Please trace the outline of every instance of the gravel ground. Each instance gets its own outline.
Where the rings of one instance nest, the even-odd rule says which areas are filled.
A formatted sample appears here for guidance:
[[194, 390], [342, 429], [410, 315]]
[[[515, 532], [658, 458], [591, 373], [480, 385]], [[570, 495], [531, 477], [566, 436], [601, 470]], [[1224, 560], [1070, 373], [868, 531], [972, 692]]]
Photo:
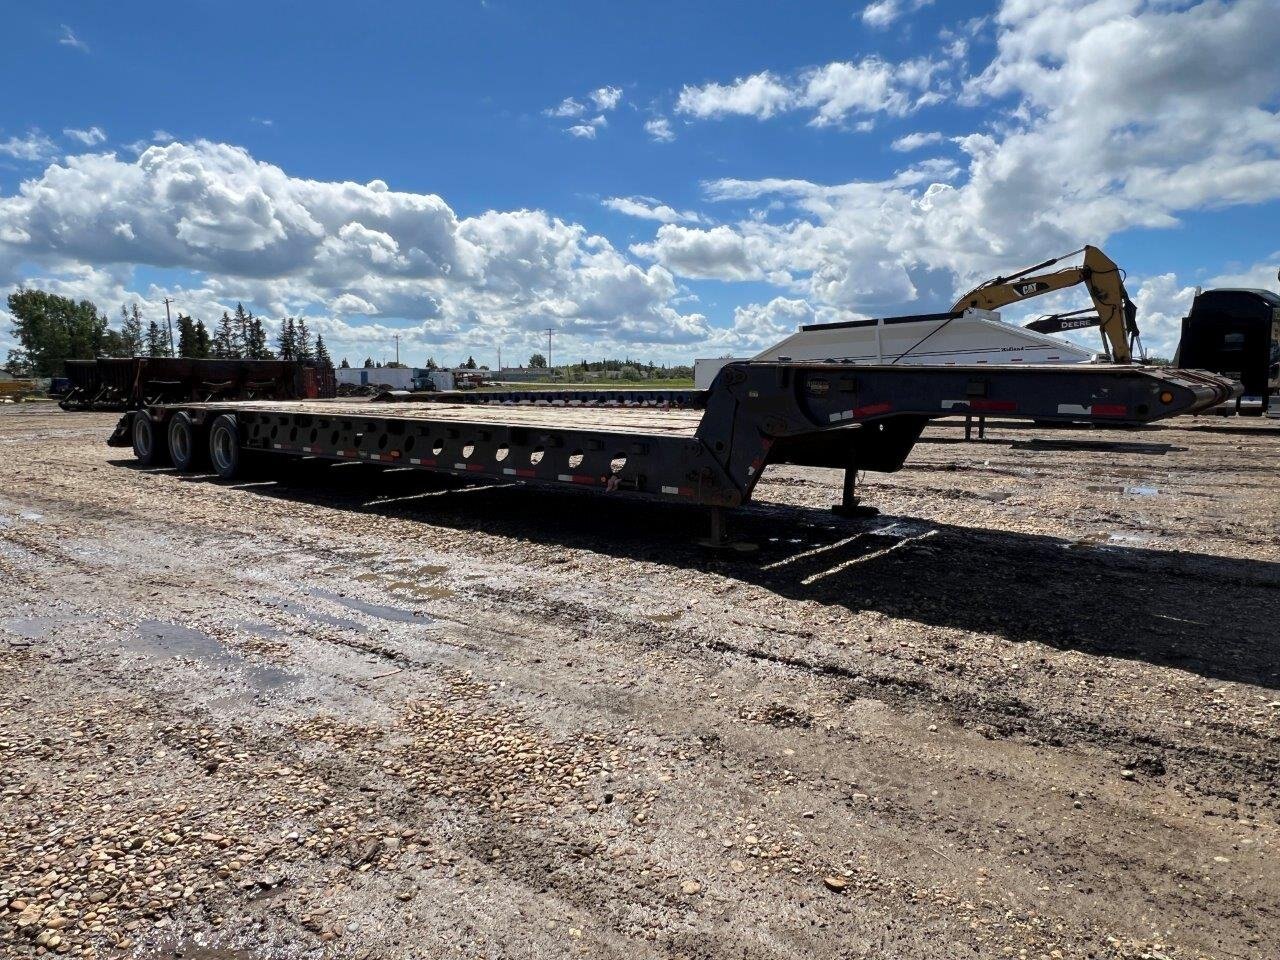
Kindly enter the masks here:
[[770, 467], [751, 508], [732, 516], [735, 534], [761, 545], [755, 556], [708, 554], [691, 545], [705, 519], [692, 509], [514, 487], [480, 486], [360, 465], [297, 467], [285, 480], [232, 484], [139, 467], [103, 443], [116, 415], [61, 412], [36, 404], [0, 408], [0, 949], [10, 956], [267, 957], [933, 958], [1280, 957], [1280, 528], [1280, 429], [1253, 421], [1195, 419], [1135, 432], [989, 430], [987, 442], [962, 443], [954, 425], [933, 426], [901, 474], [871, 476], [864, 493], [884, 512], [873, 520], [839, 521], [826, 510], [840, 489], [836, 471]]

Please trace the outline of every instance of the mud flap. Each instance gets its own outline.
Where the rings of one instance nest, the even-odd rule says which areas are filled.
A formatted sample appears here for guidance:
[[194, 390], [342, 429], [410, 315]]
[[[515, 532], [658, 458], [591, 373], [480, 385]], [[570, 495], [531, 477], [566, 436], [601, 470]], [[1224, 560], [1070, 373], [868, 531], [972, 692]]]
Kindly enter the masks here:
[[136, 411], [128, 411], [121, 418], [107, 441], [107, 445], [111, 447], [132, 447], [132, 424]]

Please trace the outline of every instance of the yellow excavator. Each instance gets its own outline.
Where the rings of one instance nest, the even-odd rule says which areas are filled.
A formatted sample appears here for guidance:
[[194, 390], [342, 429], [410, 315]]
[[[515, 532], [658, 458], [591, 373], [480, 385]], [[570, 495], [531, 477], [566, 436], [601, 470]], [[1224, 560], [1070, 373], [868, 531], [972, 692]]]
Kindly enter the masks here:
[[[1087, 285], [1094, 307], [1041, 317], [1025, 326], [1042, 333], [1056, 333], [1095, 326], [1100, 327], [1108, 356], [1113, 363], [1133, 363], [1135, 346], [1140, 357], [1143, 353], [1136, 317], [1136, 309], [1126, 292], [1122, 269], [1097, 247], [1087, 245], [1082, 248], [1024, 269], [1011, 275], [992, 278], [962, 296], [951, 309], [957, 313], [968, 309], [997, 310], [1004, 306], [1082, 283]], [[1082, 264], [1046, 273], [1038, 273], [1082, 252], [1084, 256]]]

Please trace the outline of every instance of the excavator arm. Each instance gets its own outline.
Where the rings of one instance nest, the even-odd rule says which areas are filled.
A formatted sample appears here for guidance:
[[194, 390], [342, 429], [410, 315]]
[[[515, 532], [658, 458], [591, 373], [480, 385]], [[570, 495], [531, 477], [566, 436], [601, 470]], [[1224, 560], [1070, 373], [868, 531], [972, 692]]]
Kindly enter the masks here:
[[993, 278], [962, 296], [952, 308], [954, 313], [969, 309], [997, 310], [1003, 306], [1083, 283], [1089, 291], [1097, 317], [1085, 317], [1086, 311], [1075, 311], [1035, 321], [1030, 327], [1041, 332], [1059, 332], [1096, 325], [1100, 327], [1112, 361], [1118, 363], [1133, 362], [1133, 343], [1140, 342], [1135, 308], [1126, 291], [1121, 269], [1097, 247], [1085, 245], [1083, 264], [1045, 273], [1035, 273], [1055, 265], [1078, 251], [1034, 265], [1010, 276]]

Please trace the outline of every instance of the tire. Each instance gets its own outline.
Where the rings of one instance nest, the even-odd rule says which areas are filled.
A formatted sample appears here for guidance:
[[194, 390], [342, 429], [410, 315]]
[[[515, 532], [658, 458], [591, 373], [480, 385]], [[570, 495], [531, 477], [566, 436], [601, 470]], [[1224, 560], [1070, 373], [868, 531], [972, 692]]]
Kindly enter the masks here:
[[209, 457], [213, 470], [222, 480], [235, 480], [242, 472], [244, 456], [239, 439], [238, 424], [233, 414], [222, 414], [215, 419], [209, 429], [208, 444]]
[[188, 413], [178, 412], [170, 420], [167, 433], [169, 455], [173, 464], [179, 471], [190, 472], [198, 469], [202, 466], [206, 450], [202, 442], [202, 433]]
[[162, 464], [166, 460], [167, 446], [161, 439], [156, 423], [147, 411], [141, 410], [134, 414], [131, 429], [132, 445], [135, 457], [141, 466], [153, 466]]

